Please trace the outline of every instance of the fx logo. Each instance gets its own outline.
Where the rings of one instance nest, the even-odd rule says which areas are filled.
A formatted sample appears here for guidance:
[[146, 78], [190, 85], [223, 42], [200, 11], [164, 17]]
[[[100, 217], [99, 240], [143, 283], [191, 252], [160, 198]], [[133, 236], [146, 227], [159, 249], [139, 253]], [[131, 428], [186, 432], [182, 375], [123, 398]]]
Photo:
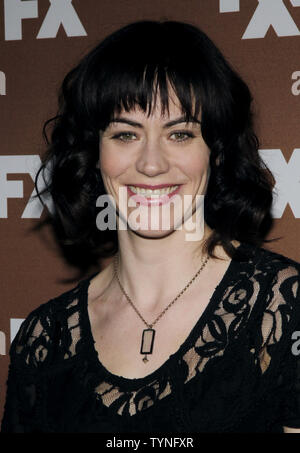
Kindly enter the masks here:
[[[271, 25], [278, 37], [289, 36], [295, 36], [300, 35], [300, 32], [289, 11], [282, 0], [258, 0], [258, 5], [241, 39], [247, 39], [264, 38]], [[240, 0], [219, 0], [219, 10], [221, 13], [232, 12], [240, 12]], [[300, 6], [300, 0], [289, 0], [291, 5], [294, 7]]]
[[294, 149], [293, 153], [288, 162], [286, 162], [285, 158], [280, 149], [270, 149], [260, 150], [260, 155], [263, 160], [271, 171], [274, 176], [276, 183], [273, 191], [274, 199], [272, 210], [272, 216], [275, 218], [281, 218], [283, 214], [287, 204], [289, 204], [295, 218], [300, 218], [300, 199], [299, 195], [300, 191], [300, 181], [299, 177], [300, 173], [300, 148], [298, 149]]
[[[81, 36], [86, 36], [87, 34], [82, 24], [72, 3], [72, 0], [50, 0], [50, 6], [37, 36], [37, 39], [48, 38], [55, 38], [61, 24], [62, 25], [68, 37]], [[4, 0], [4, 14], [5, 36], [5, 40], [22, 40], [22, 20], [29, 18], [38, 18], [38, 0]]]
[[[39, 155], [17, 155], [13, 156], [0, 156], [0, 218], [8, 218], [7, 203], [8, 198], [24, 198], [23, 185], [22, 181], [7, 180], [7, 174], [14, 173], [25, 173], [30, 174], [33, 181], [40, 166], [41, 162]], [[36, 194], [36, 190], [34, 189], [26, 206], [21, 217], [22, 218], [40, 218], [43, 210], [43, 206], [38, 198], [31, 199]], [[43, 197], [43, 200], [51, 213], [53, 210], [53, 205], [50, 197]], [[39, 190], [43, 190], [43, 178], [39, 178]]]

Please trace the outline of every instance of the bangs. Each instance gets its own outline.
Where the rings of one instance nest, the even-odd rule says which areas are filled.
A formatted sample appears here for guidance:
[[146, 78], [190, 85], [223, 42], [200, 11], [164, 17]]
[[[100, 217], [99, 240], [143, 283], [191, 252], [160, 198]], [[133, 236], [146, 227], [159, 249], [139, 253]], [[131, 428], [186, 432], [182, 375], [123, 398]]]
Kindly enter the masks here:
[[149, 117], [159, 102], [162, 116], [169, 115], [169, 105], [170, 99], [181, 108], [182, 114], [186, 121], [198, 118], [200, 111], [200, 97], [199, 92], [195, 90], [190, 82], [186, 77], [180, 77], [177, 71], [172, 72], [160, 66], [147, 64], [139, 69], [135, 68], [131, 71], [123, 67], [118, 71], [112, 70], [108, 79], [105, 83], [105, 90], [100, 89], [97, 97], [98, 101], [99, 110], [94, 117], [98, 117], [99, 121], [98, 125], [99, 129], [104, 130], [115, 115], [124, 111], [128, 112], [140, 108]]

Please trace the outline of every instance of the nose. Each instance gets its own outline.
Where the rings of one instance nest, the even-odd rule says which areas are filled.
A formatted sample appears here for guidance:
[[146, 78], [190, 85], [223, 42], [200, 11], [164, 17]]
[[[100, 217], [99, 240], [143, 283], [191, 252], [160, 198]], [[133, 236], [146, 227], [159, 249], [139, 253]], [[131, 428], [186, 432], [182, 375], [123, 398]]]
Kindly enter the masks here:
[[167, 157], [164, 152], [161, 145], [158, 140], [147, 140], [143, 145], [139, 153], [136, 163], [136, 168], [138, 172], [142, 173], [147, 176], [153, 177], [160, 174], [168, 172], [169, 168], [169, 163]]

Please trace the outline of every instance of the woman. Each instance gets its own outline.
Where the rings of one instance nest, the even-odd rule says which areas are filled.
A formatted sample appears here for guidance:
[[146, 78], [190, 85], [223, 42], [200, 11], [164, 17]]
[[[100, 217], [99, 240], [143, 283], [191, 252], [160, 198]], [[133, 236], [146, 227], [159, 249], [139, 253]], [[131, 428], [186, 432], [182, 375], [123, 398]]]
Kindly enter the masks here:
[[[27, 317], [12, 344], [6, 406], [2, 426], [2, 431], [90, 432], [300, 432], [299, 394], [296, 390], [298, 352], [294, 334], [300, 327], [300, 264], [261, 247], [271, 226], [272, 176], [259, 157], [257, 140], [252, 128], [251, 97], [248, 88], [205, 34], [193, 26], [176, 22], [145, 22], [130, 24], [109, 36], [93, 50], [67, 75], [62, 88], [59, 114], [55, 119], [48, 152], [41, 169], [55, 206], [53, 221], [62, 245], [98, 257], [113, 257], [105, 269], [80, 282], [76, 287], [40, 306]], [[116, 206], [116, 227], [105, 228], [105, 216], [101, 216], [99, 196], [105, 193], [110, 201], [108, 216]]]

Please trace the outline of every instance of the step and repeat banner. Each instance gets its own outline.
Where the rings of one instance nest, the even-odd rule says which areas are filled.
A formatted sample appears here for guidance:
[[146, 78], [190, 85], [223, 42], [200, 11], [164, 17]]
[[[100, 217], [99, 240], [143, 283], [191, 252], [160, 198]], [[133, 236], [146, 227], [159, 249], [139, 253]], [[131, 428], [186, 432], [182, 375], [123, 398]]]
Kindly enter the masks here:
[[29, 201], [34, 192], [34, 178], [46, 146], [41, 133], [44, 122], [56, 114], [58, 90], [65, 74], [92, 48], [107, 35], [128, 23], [140, 20], [175, 20], [188, 22], [201, 28], [216, 44], [248, 84], [254, 98], [253, 108], [255, 113], [256, 131], [260, 141], [260, 154], [275, 176], [273, 213], [274, 227], [267, 238], [280, 238], [265, 247], [300, 261], [300, 11], [300, 0], [0, 0], [0, 248], [0, 420], [2, 418], [9, 358], [9, 347], [22, 321], [33, 309], [77, 284], [78, 269], [66, 260], [57, 244], [49, 225], [40, 226], [47, 213], [37, 201]]

